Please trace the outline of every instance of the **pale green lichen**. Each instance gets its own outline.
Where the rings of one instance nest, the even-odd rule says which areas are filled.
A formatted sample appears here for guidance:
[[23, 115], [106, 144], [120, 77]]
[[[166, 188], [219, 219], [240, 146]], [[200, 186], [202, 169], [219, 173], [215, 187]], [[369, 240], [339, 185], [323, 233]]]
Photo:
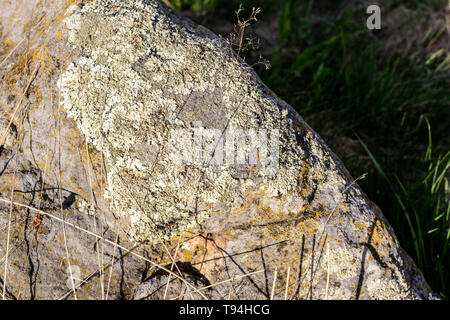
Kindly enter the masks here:
[[91, 203], [81, 198], [80, 197], [77, 201], [77, 209], [81, 212], [91, 216], [94, 216], [95, 214], [95, 206]]
[[[257, 186], [268, 190], [275, 195], [286, 194], [297, 186], [302, 151], [295, 142], [295, 131], [292, 126], [292, 111], [261, 89], [252, 70], [236, 58], [220, 39], [204, 29], [168, 13], [155, 1], [107, 0], [86, 4], [82, 9], [76, 8], [66, 23], [69, 33], [69, 43], [80, 58], [71, 63], [58, 83], [65, 108], [90, 143], [103, 151], [110, 165], [105, 195], [112, 209], [131, 218], [133, 238], [137, 241], [157, 242], [199, 225], [209, 216], [213, 207], [222, 202], [231, 203], [246, 190]], [[241, 178], [242, 168], [221, 166], [214, 168], [175, 163], [170, 157], [171, 147], [168, 143], [170, 129], [190, 128], [191, 122], [201, 120], [204, 127], [222, 129], [226, 126], [245, 129], [280, 129], [280, 155], [278, 172], [273, 176], [267, 176], [258, 171], [249, 175], [249, 167], [244, 168], [246, 174]], [[147, 156], [138, 157], [144, 148]]]
[[[329, 257], [325, 255], [322, 259], [320, 265], [323, 274], [327, 274], [331, 282], [347, 283], [343, 286], [347, 292], [344, 294], [351, 298], [355, 297], [359, 285], [360, 295], [358, 298], [365, 299], [383, 299], [387, 300], [396, 299], [412, 299], [417, 298], [413, 293], [405, 280], [405, 278], [396, 268], [384, 267], [380, 267], [370, 255], [365, 256], [366, 261], [363, 265], [358, 258], [360, 250], [341, 247], [332, 247], [329, 251]], [[328, 298], [333, 299], [335, 294], [340, 298], [342, 295], [342, 291], [330, 290], [328, 293]], [[322, 290], [318, 295], [325, 295], [325, 290]], [[360, 276], [364, 274], [364, 278], [361, 282]], [[332, 284], [331, 288], [335, 287]]]

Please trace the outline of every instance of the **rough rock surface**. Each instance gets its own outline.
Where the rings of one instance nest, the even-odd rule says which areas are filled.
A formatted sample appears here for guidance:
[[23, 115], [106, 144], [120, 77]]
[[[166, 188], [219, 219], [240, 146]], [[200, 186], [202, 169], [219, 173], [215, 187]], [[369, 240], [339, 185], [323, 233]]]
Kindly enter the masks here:
[[[379, 209], [365, 195], [337, 157], [295, 111], [262, 83], [254, 72], [219, 37], [151, 0], [53, 1], [19, 2], [0, 0], [0, 105], [0, 145], [0, 293], [11, 299], [133, 298], [138, 299], [227, 299], [366, 299], [428, 299], [435, 297], [414, 263], [400, 246], [393, 231]], [[225, 155], [243, 151], [245, 161], [230, 165], [216, 158], [219, 143], [229, 140], [224, 135], [230, 128], [250, 133], [248, 142], [225, 150]], [[181, 130], [200, 144], [200, 161], [177, 161], [172, 133]], [[263, 141], [257, 130], [273, 133], [279, 145], [269, 150], [252, 150], [252, 141]], [[219, 140], [195, 140], [196, 135], [223, 132]], [[269, 156], [267, 164], [257, 161]]]

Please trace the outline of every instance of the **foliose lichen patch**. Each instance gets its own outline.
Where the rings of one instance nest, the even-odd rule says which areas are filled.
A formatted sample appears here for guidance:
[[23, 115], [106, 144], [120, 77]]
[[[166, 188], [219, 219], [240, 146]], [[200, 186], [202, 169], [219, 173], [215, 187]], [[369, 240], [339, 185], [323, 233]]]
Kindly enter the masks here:
[[[69, 44], [80, 57], [71, 63], [58, 82], [63, 104], [69, 116], [74, 119], [89, 143], [103, 152], [109, 163], [105, 196], [109, 200], [111, 209], [130, 218], [132, 226], [132, 236], [135, 241], [156, 243], [200, 224], [208, 218], [214, 206], [222, 202], [231, 203], [249, 188], [261, 187], [276, 195], [283, 195], [295, 189], [298, 184], [299, 171], [302, 166], [302, 151], [297, 142], [296, 132], [293, 128], [293, 115], [291, 110], [269, 94], [263, 85], [255, 82], [257, 77], [249, 67], [234, 55], [222, 40], [205, 29], [166, 11], [156, 1], [140, 0], [103, 0], [85, 4], [82, 8], [74, 7], [72, 15], [65, 20], [69, 35]], [[249, 167], [239, 168], [227, 166], [197, 166], [187, 163], [177, 163], [171, 156], [173, 149], [169, 143], [170, 130], [181, 128], [189, 130], [199, 120], [205, 128], [225, 129], [231, 127], [246, 130], [250, 129], [279, 130], [279, 166], [275, 175], [266, 175]]]

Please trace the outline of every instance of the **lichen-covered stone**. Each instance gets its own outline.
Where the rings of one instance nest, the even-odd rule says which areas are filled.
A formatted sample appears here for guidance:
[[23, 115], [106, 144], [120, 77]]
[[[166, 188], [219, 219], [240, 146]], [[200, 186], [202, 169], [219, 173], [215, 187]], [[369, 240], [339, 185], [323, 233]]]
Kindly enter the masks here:
[[[293, 127], [294, 117], [291, 110], [269, 95], [253, 80], [255, 76], [248, 66], [235, 59], [226, 45], [217, 37], [200, 27], [193, 33], [194, 25], [165, 14], [157, 3], [146, 1], [94, 1], [75, 11], [66, 21], [71, 46], [82, 53], [80, 59], [71, 63], [59, 82], [64, 107], [91, 144], [104, 152], [111, 165], [107, 178], [106, 196], [114, 210], [131, 217], [133, 237], [137, 241], [160, 242], [199, 225], [209, 217], [215, 204], [225, 201], [233, 202], [251, 187], [265, 188], [277, 195], [285, 194], [296, 187], [298, 171], [302, 166], [302, 149], [295, 143], [296, 133]], [[189, 127], [195, 121], [201, 121], [203, 127], [224, 130], [228, 127], [244, 129], [281, 129], [282, 149], [279, 172], [270, 179], [257, 170], [255, 175], [244, 179], [234, 178], [236, 169], [223, 166], [217, 168], [178, 164], [172, 159], [169, 141], [171, 130]], [[156, 146], [154, 161], [143, 161], [136, 156], [135, 145]], [[222, 116], [217, 119], [213, 116], [218, 114]]]
[[[7, 242], [15, 249], [9, 253], [6, 286], [9, 298], [75, 298], [67, 284], [69, 262], [85, 281], [77, 283], [77, 298], [102, 298], [110, 285], [110, 298], [160, 299], [176, 297], [226, 299], [267, 299], [274, 291], [274, 298], [307, 299], [426, 299], [435, 297], [414, 263], [401, 248], [392, 229], [376, 205], [370, 202], [336, 156], [296, 112], [262, 83], [258, 77], [219, 37], [151, 0], [40, 1], [35, 7], [30, 3], [21, 8], [6, 0], [0, 0], [1, 37], [6, 46], [0, 53], [0, 61], [18, 44], [16, 51], [9, 57], [1, 71], [0, 103], [5, 106], [5, 120], [18, 108], [6, 146], [0, 156], [2, 166], [0, 215], [1, 227], [8, 228], [11, 187], [15, 190], [13, 200], [53, 214], [42, 218], [29, 208], [15, 206], [11, 237], [5, 231], [0, 233], [0, 256], [4, 256]], [[277, 168], [269, 174], [259, 165], [203, 164], [179, 161], [173, 157], [172, 131], [181, 129], [194, 134], [200, 130], [217, 129], [224, 132], [228, 129], [275, 131], [279, 140]], [[68, 223], [65, 242], [61, 224], [53, 217], [64, 217]], [[134, 246], [139, 247], [139, 258], [123, 250]], [[149, 261], [174, 271], [170, 276]], [[30, 86], [21, 104], [20, 98], [30, 78]], [[22, 21], [12, 28], [10, 19]], [[192, 289], [206, 287], [201, 294]], [[27, 46], [19, 44], [26, 35]], [[107, 280], [112, 265], [112, 281]]]

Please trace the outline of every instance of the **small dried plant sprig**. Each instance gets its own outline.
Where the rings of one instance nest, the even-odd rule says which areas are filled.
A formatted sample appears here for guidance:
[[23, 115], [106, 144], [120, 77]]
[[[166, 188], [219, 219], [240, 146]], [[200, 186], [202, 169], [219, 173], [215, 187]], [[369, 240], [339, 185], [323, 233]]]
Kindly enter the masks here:
[[[246, 19], [242, 18], [241, 15], [244, 10], [241, 4], [236, 12], [237, 22], [234, 26], [234, 31], [230, 34], [226, 40], [229, 45], [233, 48], [237, 55], [241, 57], [245, 60], [245, 58], [240, 55], [250, 50], [259, 50], [260, 46], [260, 39], [254, 35], [245, 36], [246, 30], [252, 23], [258, 21], [257, 16], [261, 11], [261, 9], [253, 7], [250, 16]], [[270, 63], [260, 55], [259, 56], [258, 61], [252, 65], [263, 64], [268, 70], [270, 67]]]

